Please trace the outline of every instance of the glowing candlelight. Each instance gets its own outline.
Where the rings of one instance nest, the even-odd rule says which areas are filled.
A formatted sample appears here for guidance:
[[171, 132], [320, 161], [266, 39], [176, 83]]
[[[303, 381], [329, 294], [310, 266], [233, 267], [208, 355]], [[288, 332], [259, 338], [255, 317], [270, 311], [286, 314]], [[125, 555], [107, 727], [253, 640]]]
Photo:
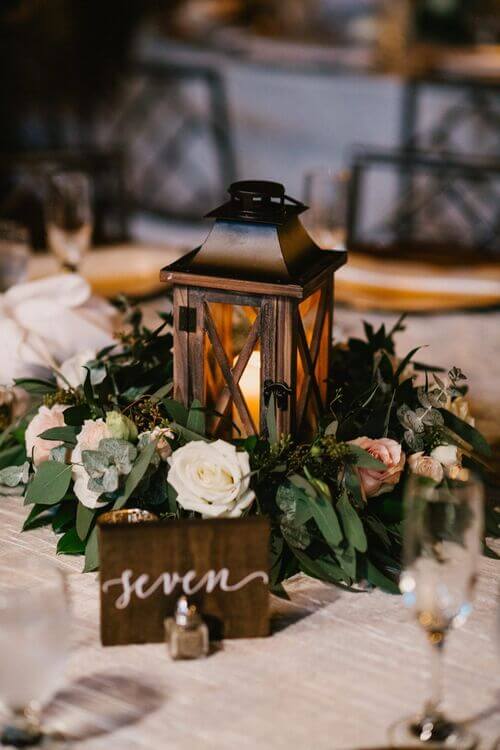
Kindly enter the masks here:
[[[239, 381], [239, 385], [251, 416], [257, 431], [259, 427], [260, 409], [260, 351], [253, 351], [243, 373]], [[236, 411], [233, 407], [234, 420], [241, 429], [241, 423]], [[233, 364], [237, 361], [236, 357]]]

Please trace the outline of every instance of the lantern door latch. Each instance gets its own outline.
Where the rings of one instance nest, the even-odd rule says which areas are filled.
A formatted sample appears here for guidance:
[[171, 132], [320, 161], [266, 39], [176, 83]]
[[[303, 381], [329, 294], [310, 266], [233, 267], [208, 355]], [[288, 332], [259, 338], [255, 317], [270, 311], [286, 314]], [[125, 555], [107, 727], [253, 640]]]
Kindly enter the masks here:
[[267, 407], [271, 397], [274, 394], [276, 406], [280, 411], [287, 411], [288, 407], [288, 401], [292, 391], [290, 387], [286, 383], [281, 381], [277, 382], [270, 380], [264, 380], [264, 402]]
[[196, 308], [192, 307], [184, 306], [179, 306], [179, 319], [178, 330], [182, 332], [192, 333], [196, 331], [197, 318], [196, 313]]

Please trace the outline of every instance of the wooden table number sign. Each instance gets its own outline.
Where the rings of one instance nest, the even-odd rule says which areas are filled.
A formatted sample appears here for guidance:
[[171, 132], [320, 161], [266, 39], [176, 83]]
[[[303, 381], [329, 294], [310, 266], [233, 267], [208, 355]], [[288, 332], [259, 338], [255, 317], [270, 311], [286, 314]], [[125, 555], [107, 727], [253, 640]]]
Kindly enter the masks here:
[[269, 522], [264, 518], [193, 520], [171, 521], [147, 520], [130, 523], [130, 519], [117, 517], [112, 512], [99, 518], [101, 637], [103, 645], [159, 642], [164, 640], [164, 618], [173, 615], [178, 598], [184, 594], [197, 605], [208, 625], [213, 638], [259, 637], [269, 635]]

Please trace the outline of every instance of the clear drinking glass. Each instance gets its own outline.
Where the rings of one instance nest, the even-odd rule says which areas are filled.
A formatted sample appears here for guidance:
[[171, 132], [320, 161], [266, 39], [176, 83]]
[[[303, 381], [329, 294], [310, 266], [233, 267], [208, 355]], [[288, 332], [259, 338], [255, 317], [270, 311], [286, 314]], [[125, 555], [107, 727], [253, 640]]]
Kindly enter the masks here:
[[305, 174], [304, 181], [304, 200], [309, 209], [304, 215], [303, 222], [310, 234], [319, 246], [326, 249], [343, 248], [345, 240], [345, 234], [347, 215], [347, 200], [349, 177], [349, 172], [330, 169], [314, 169]]
[[478, 738], [463, 727], [448, 718], [441, 712], [443, 653], [449, 631], [463, 624], [472, 610], [472, 599], [481, 549], [483, 522], [483, 489], [480, 481], [469, 473], [466, 481], [446, 480], [440, 487], [430, 480], [411, 475], [405, 489], [404, 559], [405, 569], [399, 582], [405, 604], [410, 608], [427, 638], [431, 660], [431, 685], [430, 696], [421, 715], [399, 722], [391, 731], [393, 743], [436, 747], [473, 748]]
[[37, 745], [47, 749], [59, 745], [57, 739], [44, 734], [40, 725], [40, 712], [42, 706], [60, 684], [69, 652], [69, 612], [66, 582], [63, 573], [54, 565], [21, 554], [6, 552], [0, 559], [0, 705], [3, 711], [0, 733], [0, 744], [9, 747], [21, 747]]
[[27, 277], [28, 263], [30, 256], [30, 239], [28, 230], [21, 225], [13, 221], [3, 220], [0, 223], [0, 292], [4, 292], [12, 286], [18, 283], [25, 281]]
[[46, 204], [46, 227], [47, 241], [50, 249], [65, 269], [74, 272], [78, 270], [82, 260], [90, 245], [93, 227], [93, 218], [91, 202], [91, 188], [89, 178], [84, 173], [78, 172], [66, 171], [52, 174], [49, 179], [48, 192]]

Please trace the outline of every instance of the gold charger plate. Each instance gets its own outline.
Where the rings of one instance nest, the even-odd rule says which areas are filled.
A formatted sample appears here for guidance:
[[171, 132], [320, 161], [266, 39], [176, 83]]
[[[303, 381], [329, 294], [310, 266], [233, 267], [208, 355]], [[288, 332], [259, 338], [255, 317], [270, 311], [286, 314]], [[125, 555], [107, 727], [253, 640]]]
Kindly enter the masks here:
[[[112, 297], [121, 293], [133, 297], [144, 297], [159, 293], [166, 288], [159, 280], [160, 269], [176, 259], [186, 252], [186, 248], [167, 246], [156, 246], [127, 243], [126, 244], [94, 248], [85, 256], [80, 271], [90, 284], [94, 293], [104, 297]], [[32, 257], [29, 267], [29, 280], [47, 277], [60, 271], [57, 261], [51, 254], [39, 254]]]
[[428, 263], [377, 258], [351, 251], [348, 258], [348, 263], [336, 273], [335, 280], [336, 299], [360, 309], [374, 309], [421, 312], [495, 306], [500, 304], [500, 263], [455, 267], [439, 267]]

